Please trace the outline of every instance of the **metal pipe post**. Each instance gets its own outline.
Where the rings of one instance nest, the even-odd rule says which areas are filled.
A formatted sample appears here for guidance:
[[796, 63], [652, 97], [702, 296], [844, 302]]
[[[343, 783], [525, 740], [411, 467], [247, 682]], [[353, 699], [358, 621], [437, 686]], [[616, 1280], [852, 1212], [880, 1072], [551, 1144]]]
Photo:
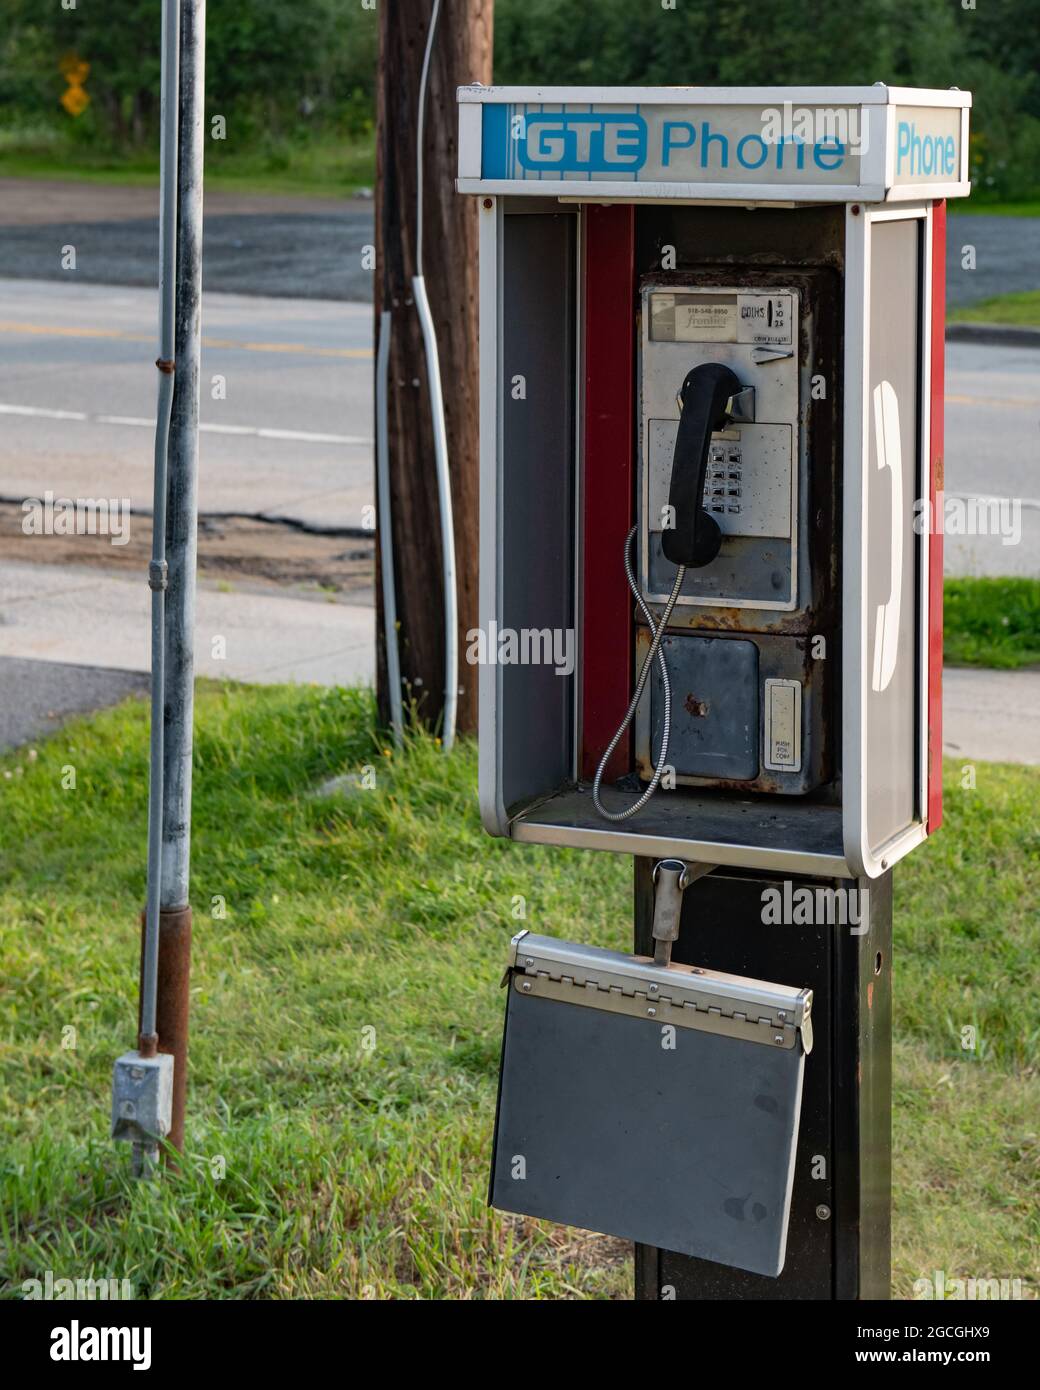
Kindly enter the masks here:
[[174, 391], [175, 349], [176, 223], [178, 160], [179, 0], [165, 0], [162, 17], [162, 78], [160, 172], [160, 213], [159, 356], [155, 364], [160, 372], [154, 449], [152, 558], [148, 569], [151, 592], [151, 695], [147, 894], [146, 916], [142, 947], [139, 1048], [143, 1056], [154, 1056], [156, 1048], [155, 1026], [160, 898], [160, 870], [164, 785], [163, 751], [165, 695], [165, 593], [167, 585], [165, 550], [166, 533], [167, 465]]
[[191, 913], [188, 901], [189, 885], [197, 527], [198, 431], [200, 381], [205, 38], [205, 0], [182, 0], [181, 19], [179, 164], [177, 246], [176, 379], [169, 446], [166, 557], [168, 568], [165, 650], [166, 683], [158, 1019], [159, 1049], [175, 1056], [173, 1115], [170, 1143], [178, 1149], [183, 1143], [190, 965]]

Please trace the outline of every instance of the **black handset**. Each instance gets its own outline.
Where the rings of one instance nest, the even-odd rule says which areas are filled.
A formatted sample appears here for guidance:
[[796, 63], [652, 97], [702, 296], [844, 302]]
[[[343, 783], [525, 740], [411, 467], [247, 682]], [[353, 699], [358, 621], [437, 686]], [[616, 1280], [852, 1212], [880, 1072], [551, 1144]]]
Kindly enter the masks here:
[[717, 522], [705, 509], [703, 499], [711, 435], [726, 423], [728, 401], [742, 389], [741, 382], [730, 368], [718, 362], [708, 362], [693, 368], [684, 379], [679, 395], [681, 410], [674, 450], [669, 492], [669, 505], [674, 524], [662, 531], [662, 549], [666, 558], [675, 565], [697, 568], [710, 564], [717, 557], [721, 544], [721, 533]]

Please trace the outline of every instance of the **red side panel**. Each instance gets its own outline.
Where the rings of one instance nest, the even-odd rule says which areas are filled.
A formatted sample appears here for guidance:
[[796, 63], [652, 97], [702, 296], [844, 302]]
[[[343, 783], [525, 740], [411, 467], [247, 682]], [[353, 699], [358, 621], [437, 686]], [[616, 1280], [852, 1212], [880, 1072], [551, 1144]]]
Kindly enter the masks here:
[[[635, 298], [634, 291], [634, 208], [630, 205], [588, 205], [582, 210], [585, 221], [585, 281], [583, 521], [583, 595], [581, 640], [583, 668], [581, 703], [581, 776], [592, 779], [599, 760], [623, 716], [629, 700], [632, 657], [632, 601], [623, 569], [624, 542], [633, 520]], [[621, 776], [632, 767], [630, 744], [623, 739], [606, 771], [609, 778]]]
[[930, 835], [942, 823], [942, 676], [943, 654], [943, 536], [941, 528], [936, 522], [944, 488], [944, 374], [946, 243], [946, 201], [933, 203], [931, 261], [930, 426], [931, 479], [930, 494], [932, 525], [929, 540], [928, 753], [927, 831]]

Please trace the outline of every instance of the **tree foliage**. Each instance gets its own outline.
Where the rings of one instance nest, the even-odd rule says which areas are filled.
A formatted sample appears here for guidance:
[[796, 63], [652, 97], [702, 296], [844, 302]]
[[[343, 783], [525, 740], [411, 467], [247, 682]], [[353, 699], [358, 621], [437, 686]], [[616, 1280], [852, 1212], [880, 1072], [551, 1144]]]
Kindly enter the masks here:
[[661, 0], [496, 0], [495, 79], [499, 82], [694, 85], [812, 85], [889, 83], [899, 85], [966, 88], [973, 91], [972, 175], [983, 189], [999, 197], [1037, 196], [1040, 192], [1040, 14], [1038, 0], [970, 0], [877, 0], [855, 7], [816, 0], [676, 0], [666, 9]]
[[[495, 18], [497, 82], [672, 85], [888, 83], [969, 88], [975, 93], [971, 164], [979, 185], [996, 196], [1037, 196], [1040, 187], [1040, 0], [876, 0], [854, 7], [817, 0], [613, 0], [497, 0]], [[378, 19], [357, 0], [208, 0], [207, 108], [222, 115], [240, 138], [305, 138], [309, 130], [361, 132], [372, 124]], [[58, 104], [66, 84], [58, 64], [71, 51], [90, 64], [91, 107], [75, 124], [80, 137], [122, 148], [154, 141], [158, 111], [160, 0], [75, 0], [75, 9], [64, 9], [62, 0], [0, 0], [0, 105], [8, 125], [69, 121]]]
[[[207, 0], [207, 112], [224, 115], [240, 136], [305, 134], [308, 127], [346, 127], [354, 131], [371, 125], [376, 52], [376, 14], [353, 0]], [[86, 86], [92, 100], [83, 124], [87, 136], [119, 146], [154, 141], [158, 117], [161, 0], [75, 0], [75, 9], [63, 9], [61, 0], [0, 0], [0, 99], [10, 121], [26, 123], [61, 118], [60, 97], [66, 86], [61, 61], [71, 53], [90, 65]]]

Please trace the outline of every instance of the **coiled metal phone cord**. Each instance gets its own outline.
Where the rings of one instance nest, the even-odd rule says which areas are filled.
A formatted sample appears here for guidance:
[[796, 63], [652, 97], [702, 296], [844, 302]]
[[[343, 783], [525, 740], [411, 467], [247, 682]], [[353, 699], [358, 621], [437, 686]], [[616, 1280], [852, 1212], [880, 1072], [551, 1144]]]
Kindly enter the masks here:
[[[659, 624], [655, 626], [654, 619], [638, 588], [633, 568], [632, 554], [637, 528], [633, 527], [626, 538], [624, 554], [625, 573], [631, 591], [651, 633], [651, 645], [642, 665], [631, 702], [621, 723], [601, 759], [594, 778], [592, 793], [595, 810], [606, 819], [617, 822], [626, 820], [643, 808], [657, 789], [666, 764], [671, 722], [671, 694], [666, 662], [660, 644], [678, 598], [685, 574], [685, 566], [678, 566], [674, 584]], [[663, 717], [660, 755], [650, 783], [636, 802], [619, 812], [606, 811], [600, 800], [600, 785], [607, 764], [633, 717], [643, 692], [655, 655], [659, 661], [663, 690]]]

